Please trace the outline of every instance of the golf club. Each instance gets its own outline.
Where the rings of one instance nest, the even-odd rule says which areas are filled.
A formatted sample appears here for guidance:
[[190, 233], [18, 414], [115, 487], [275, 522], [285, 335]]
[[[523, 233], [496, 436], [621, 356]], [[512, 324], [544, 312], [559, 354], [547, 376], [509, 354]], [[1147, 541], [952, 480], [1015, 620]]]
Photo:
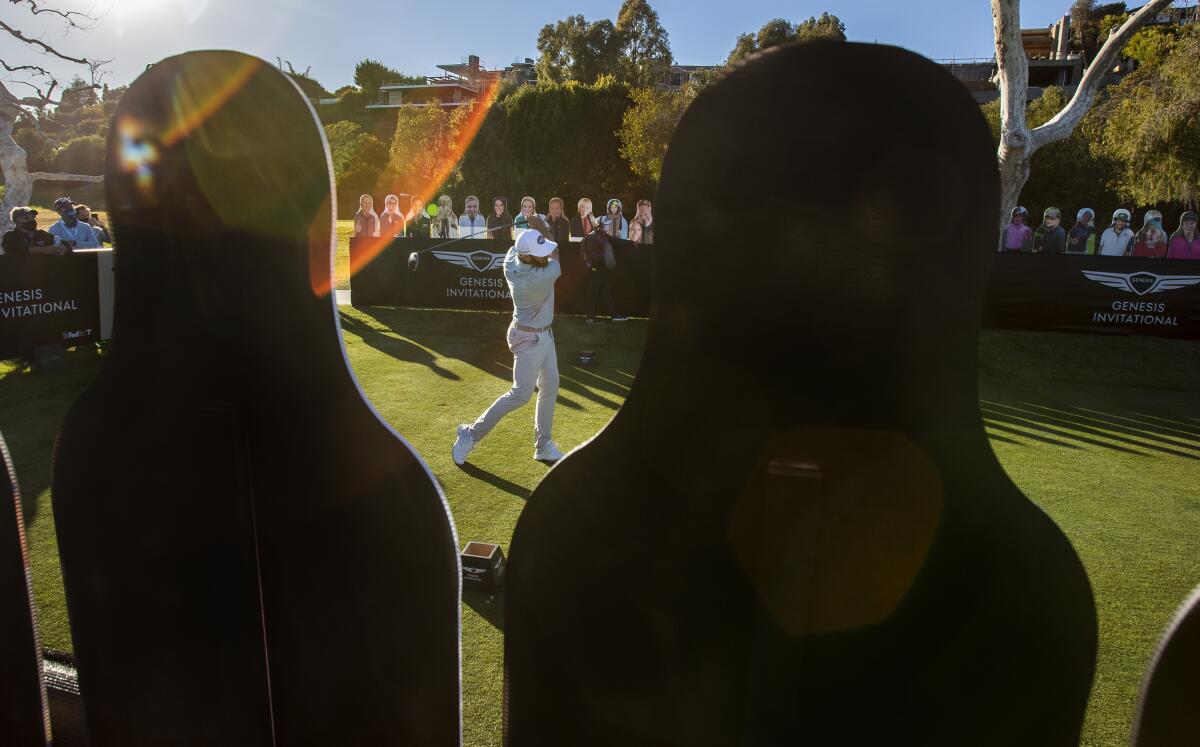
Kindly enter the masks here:
[[[451, 244], [477, 236], [481, 232], [476, 232], [466, 236], [462, 236], [442, 242], [418, 251], [410, 253], [408, 260], [408, 266], [410, 271], [415, 271], [419, 268], [420, 255], [426, 252], [442, 248]], [[510, 223], [483, 230], [483, 233], [512, 227], [515, 223]]]

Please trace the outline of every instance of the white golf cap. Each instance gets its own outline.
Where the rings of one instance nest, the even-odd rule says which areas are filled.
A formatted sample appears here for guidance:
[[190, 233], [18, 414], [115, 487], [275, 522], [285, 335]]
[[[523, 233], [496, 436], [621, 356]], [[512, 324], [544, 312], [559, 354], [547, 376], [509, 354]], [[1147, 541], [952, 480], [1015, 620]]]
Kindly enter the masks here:
[[526, 230], [518, 235], [516, 242], [516, 249], [518, 253], [541, 257], [547, 257], [557, 248], [557, 244], [547, 239], [538, 230]]

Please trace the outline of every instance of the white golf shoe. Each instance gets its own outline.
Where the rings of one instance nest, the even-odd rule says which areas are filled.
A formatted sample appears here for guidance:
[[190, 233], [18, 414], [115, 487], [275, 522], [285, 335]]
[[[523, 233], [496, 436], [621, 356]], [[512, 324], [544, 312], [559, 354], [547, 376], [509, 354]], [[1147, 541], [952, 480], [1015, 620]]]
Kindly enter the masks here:
[[536, 449], [533, 458], [538, 461], [555, 462], [562, 459], [564, 455], [553, 441], [546, 443], [543, 447]]
[[460, 424], [457, 428], [457, 437], [454, 443], [452, 453], [452, 458], [456, 465], [463, 465], [466, 461], [469, 454], [475, 446], [475, 442], [469, 432], [470, 426], [466, 424]]

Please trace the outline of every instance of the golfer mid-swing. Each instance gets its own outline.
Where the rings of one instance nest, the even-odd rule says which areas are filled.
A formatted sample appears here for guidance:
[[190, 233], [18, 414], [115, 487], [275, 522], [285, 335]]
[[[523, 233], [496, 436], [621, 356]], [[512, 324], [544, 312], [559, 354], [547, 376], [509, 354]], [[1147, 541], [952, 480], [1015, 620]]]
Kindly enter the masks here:
[[454, 462], [461, 466], [475, 445], [485, 437], [505, 415], [527, 403], [537, 386], [535, 418], [535, 461], [557, 461], [563, 456], [551, 438], [555, 402], [559, 386], [559, 374], [555, 344], [552, 329], [555, 299], [554, 286], [561, 273], [556, 242], [548, 240], [538, 229], [522, 231], [504, 259], [503, 270], [514, 305], [513, 320], [507, 330], [507, 344], [514, 356], [512, 388], [502, 395], [471, 425], [459, 424], [452, 454]]

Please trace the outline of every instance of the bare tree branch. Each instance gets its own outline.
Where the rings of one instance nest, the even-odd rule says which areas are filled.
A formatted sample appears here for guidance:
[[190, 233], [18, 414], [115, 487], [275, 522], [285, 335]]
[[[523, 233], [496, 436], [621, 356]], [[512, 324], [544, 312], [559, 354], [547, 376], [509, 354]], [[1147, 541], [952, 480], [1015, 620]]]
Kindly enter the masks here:
[[[90, 12], [72, 11], [62, 11], [57, 9], [41, 7], [35, 0], [9, 0], [14, 5], [28, 5], [32, 15], [50, 14], [58, 16], [63, 19], [69, 27], [87, 31], [93, 29], [99, 24], [101, 19]], [[75, 21], [76, 17], [82, 21]]]
[[1107, 39], [1088, 68], [1070, 102], [1054, 118], [1032, 131], [1034, 149], [1069, 137], [1094, 102], [1103, 78], [1114, 65], [1127, 42], [1150, 19], [1171, 4], [1172, 0], [1151, 0], [1133, 15]]
[[53, 75], [45, 69], [34, 65], [22, 65], [10, 66], [4, 60], [0, 60], [0, 66], [3, 66], [6, 71], [11, 72], [16, 72], [24, 70], [31, 71], [39, 75], [53, 79]]
[[0, 28], [24, 43], [42, 49], [44, 53], [65, 61], [86, 66], [90, 70], [93, 84], [97, 83], [97, 71], [111, 60], [91, 60], [87, 58], [78, 58], [67, 55], [60, 52], [52, 46], [39, 39], [28, 37], [4, 21], [0, 19]]
[[95, 175], [85, 175], [65, 173], [37, 172], [30, 172], [29, 176], [32, 181], [73, 181], [97, 183], [103, 182], [104, 177]]

